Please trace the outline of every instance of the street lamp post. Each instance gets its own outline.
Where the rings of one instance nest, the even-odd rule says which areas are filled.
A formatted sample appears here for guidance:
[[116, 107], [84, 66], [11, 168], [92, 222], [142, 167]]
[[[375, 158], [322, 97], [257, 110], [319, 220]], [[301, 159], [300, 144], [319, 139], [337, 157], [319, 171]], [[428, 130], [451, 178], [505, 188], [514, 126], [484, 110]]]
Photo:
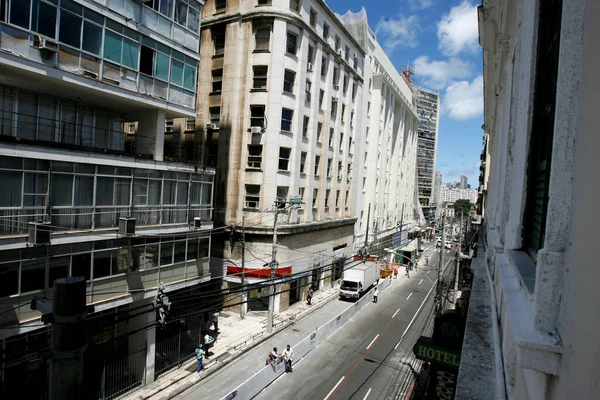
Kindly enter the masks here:
[[271, 281], [269, 287], [269, 303], [267, 323], [267, 332], [270, 333], [272, 332], [274, 319], [274, 307], [275, 287], [274, 280], [279, 263], [276, 261], [277, 249], [277, 226], [279, 210], [279, 204], [276, 200], [275, 205], [275, 214], [273, 230], [272, 257], [270, 265], [270, 279]]

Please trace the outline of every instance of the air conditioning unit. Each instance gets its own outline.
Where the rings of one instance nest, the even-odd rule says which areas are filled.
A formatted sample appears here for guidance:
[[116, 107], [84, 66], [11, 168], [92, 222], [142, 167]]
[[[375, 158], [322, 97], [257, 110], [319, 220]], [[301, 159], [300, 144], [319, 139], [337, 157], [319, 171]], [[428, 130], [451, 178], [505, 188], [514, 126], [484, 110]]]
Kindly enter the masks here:
[[194, 230], [197, 230], [201, 229], [201, 225], [202, 219], [199, 217], [195, 217], [193, 223]]
[[53, 52], [58, 52], [58, 43], [50, 39], [37, 35], [35, 35], [33, 41], [33, 47], [36, 48], [40, 50], [45, 50]]
[[42, 245], [46, 245], [50, 244], [51, 232], [51, 228], [48, 222], [39, 221], [37, 222], [29, 222], [29, 236], [28, 241], [29, 245], [35, 246]]
[[307, 71], [309, 72], [313, 72], [313, 64], [309, 62], [307, 65]]
[[206, 129], [217, 130], [219, 129], [219, 125], [217, 124], [207, 124], [206, 127]]
[[119, 227], [118, 234], [119, 236], [123, 236], [130, 237], [135, 235], [136, 221], [136, 219], [132, 217], [120, 217], [119, 220]]
[[254, 134], [258, 134], [262, 133], [262, 127], [257, 126], [253, 126], [252, 128], [251, 126], [251, 133]]

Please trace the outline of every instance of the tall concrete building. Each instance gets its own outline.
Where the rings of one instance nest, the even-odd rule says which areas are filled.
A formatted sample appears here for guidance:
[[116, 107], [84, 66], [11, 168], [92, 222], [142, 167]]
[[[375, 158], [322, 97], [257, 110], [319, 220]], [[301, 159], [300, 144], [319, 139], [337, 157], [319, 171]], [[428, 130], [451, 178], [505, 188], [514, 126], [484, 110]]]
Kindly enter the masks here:
[[570, 1], [484, 1], [478, 9], [480, 42], [483, 47], [484, 69], [484, 126], [486, 138], [481, 160], [485, 163], [481, 185], [487, 192], [483, 205], [486, 211], [478, 257], [471, 264], [474, 275], [456, 395], [460, 399], [504, 398], [513, 399], [591, 399], [597, 397], [600, 344], [597, 339], [600, 328], [598, 285], [600, 278], [597, 253], [597, 229], [599, 222], [596, 197], [589, 194], [600, 190], [597, 174], [600, 137], [597, 133], [600, 51], [595, 39], [600, 37], [600, 7], [596, 0], [574, 0]]
[[460, 177], [460, 182], [459, 189], [467, 189], [467, 182], [468, 178], [466, 176], [462, 175]]
[[[179, 295], [197, 296], [210, 278], [209, 264], [214, 170], [202, 166], [195, 130], [196, 78], [198, 73], [201, 1], [160, 2], [71, 0], [49, 1], [9, 0], [1, 1], [0, 33], [0, 240], [0, 397], [46, 398], [50, 336], [49, 327], [41, 323], [41, 313], [28, 307], [33, 298], [53, 298], [53, 284], [57, 278], [81, 276], [87, 280], [86, 301], [96, 309], [88, 318], [89, 355], [94, 362], [85, 366], [86, 395], [114, 397], [136, 386], [152, 382], [156, 376], [179, 362], [196, 346], [201, 324], [199, 316], [176, 300]], [[157, 315], [151, 303], [160, 281], [165, 285], [165, 294], [175, 295], [168, 324], [162, 329], [156, 329]], [[188, 122], [178, 136], [166, 127], [167, 118]], [[166, 353], [172, 363], [161, 362], [157, 353]], [[176, 352], [171, 344], [179, 338], [181, 346]], [[188, 331], [192, 340], [174, 334]]]
[[443, 189], [442, 187], [443, 175], [442, 173], [438, 171], [435, 175], [434, 194], [433, 199], [433, 203], [436, 204], [441, 204], [441, 194]]
[[[244, 219], [247, 233], [246, 276], [253, 285], [248, 292], [248, 310], [264, 310], [267, 306], [261, 297], [268, 288], [259, 284], [270, 276], [263, 259], [271, 259], [275, 203], [278, 208], [278, 244], [276, 276], [284, 277], [294, 273], [296, 278], [277, 286], [275, 308], [277, 313], [303, 298], [309, 281], [318, 288], [340, 278], [346, 257], [351, 256], [356, 216], [356, 188], [355, 171], [360, 162], [355, 149], [363, 134], [362, 122], [364, 51], [324, 1], [251, 2], [208, 0], [203, 9], [201, 67], [206, 72], [198, 83], [198, 119], [206, 135], [206, 164], [216, 167], [215, 223], [233, 226], [234, 238], [241, 233]], [[219, 253], [225, 263], [224, 287], [240, 286], [241, 247], [227, 234], [221, 242]], [[292, 196], [301, 196], [301, 207], [290, 209], [288, 202]]]
[[366, 60], [364, 69], [365, 85], [362, 107], [366, 112], [359, 114], [364, 122], [363, 134], [356, 136], [357, 164], [355, 176], [358, 180], [356, 214], [359, 218], [356, 233], [355, 246], [362, 246], [365, 241], [365, 235], [368, 229], [370, 242], [377, 239], [390, 245], [392, 241], [391, 236], [403, 229], [405, 239], [409, 230], [416, 230], [425, 220], [418, 200], [416, 163], [417, 159], [417, 130], [418, 122], [415, 93], [411, 82], [397, 71], [376, 39], [375, 35], [368, 26], [365, 8], [357, 13], [349, 12], [340, 18], [366, 50]]
[[418, 185], [418, 196], [421, 204], [426, 205], [433, 202], [434, 181], [436, 168], [437, 148], [439, 137], [439, 117], [440, 99], [439, 92], [430, 90], [422, 87], [417, 87], [416, 99], [418, 118], [419, 118], [418, 135], [417, 169]]

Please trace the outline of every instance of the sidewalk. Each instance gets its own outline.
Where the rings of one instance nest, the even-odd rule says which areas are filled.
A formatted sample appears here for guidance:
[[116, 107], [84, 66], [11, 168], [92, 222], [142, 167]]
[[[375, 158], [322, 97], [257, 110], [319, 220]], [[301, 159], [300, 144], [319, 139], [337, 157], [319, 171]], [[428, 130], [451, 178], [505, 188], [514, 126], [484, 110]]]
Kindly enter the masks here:
[[[247, 313], [245, 319], [240, 319], [239, 313], [221, 312], [219, 321], [220, 335], [211, 351], [211, 357], [204, 362], [204, 371], [195, 374], [196, 360], [192, 359], [182, 367], [164, 374], [155, 382], [123, 397], [128, 400], [167, 400], [179, 395], [183, 397], [217, 399], [264, 367], [265, 358], [274, 345], [282, 352], [286, 344], [294, 345], [322, 325], [354, 303], [337, 301], [339, 284], [333, 286], [317, 291], [313, 297], [312, 305], [308, 306], [305, 302], [298, 302], [285, 311], [276, 315], [274, 331], [270, 334], [266, 332], [267, 311]], [[398, 285], [410, 278], [399, 276], [397, 280], [392, 280], [392, 285]]]

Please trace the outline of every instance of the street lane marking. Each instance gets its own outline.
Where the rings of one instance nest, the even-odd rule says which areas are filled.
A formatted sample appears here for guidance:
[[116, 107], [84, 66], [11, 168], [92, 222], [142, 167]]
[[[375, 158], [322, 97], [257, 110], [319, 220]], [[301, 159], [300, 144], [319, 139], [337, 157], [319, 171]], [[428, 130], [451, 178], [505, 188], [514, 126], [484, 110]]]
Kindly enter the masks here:
[[363, 399], [364, 400], [366, 400], [368, 397], [372, 389], [373, 388], [369, 388], [369, 389]]
[[399, 308], [393, 315], [392, 318], [396, 318], [395, 317], [398, 313], [400, 310]]
[[407, 300], [411, 297], [413, 293], [411, 292], [408, 296], [406, 300]]
[[[435, 286], [436, 285], [432, 286], [419, 307], [413, 316], [411, 320], [402, 335], [399, 341], [395, 347], [394, 349], [396, 350], [402, 341], [408, 331], [412, 325], [417, 316], [418, 315], [428, 299], [430, 295], [435, 287]], [[407, 304], [409, 303], [404, 303]]]
[[337, 383], [327, 395], [324, 399], [325, 400], [329, 399], [332, 394], [336, 391], [338, 387], [342, 382], [344, 380], [345, 376], [342, 376], [340, 380]]
[[423, 281], [423, 279], [421, 279], [418, 284], [419, 286]]
[[368, 350], [378, 338], [379, 336], [379, 335], [378, 333], [375, 337], [370, 343], [367, 347], [366, 349]]
[[395, 347], [394, 350], [396, 350], [400, 344], [402, 340], [401, 338], [400, 340]]

